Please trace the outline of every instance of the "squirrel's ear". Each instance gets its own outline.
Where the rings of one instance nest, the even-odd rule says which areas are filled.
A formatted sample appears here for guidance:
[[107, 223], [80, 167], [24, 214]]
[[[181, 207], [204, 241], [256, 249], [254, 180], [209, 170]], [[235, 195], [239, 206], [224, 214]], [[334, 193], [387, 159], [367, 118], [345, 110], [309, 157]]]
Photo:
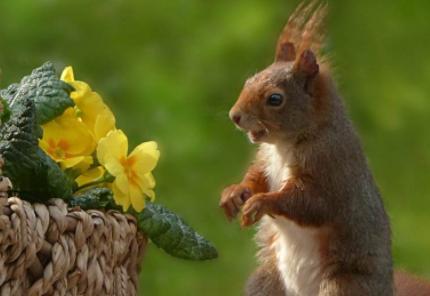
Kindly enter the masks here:
[[316, 75], [317, 75], [319, 71], [319, 66], [315, 54], [309, 49], [303, 51], [299, 58], [296, 62], [294, 69], [296, 73], [297, 74], [302, 77], [308, 78], [312, 78]]
[[294, 61], [296, 57], [296, 53], [294, 44], [290, 42], [286, 42], [284, 43], [280, 42], [277, 47], [275, 58], [275, 62], [282, 61], [286, 62], [293, 61]]

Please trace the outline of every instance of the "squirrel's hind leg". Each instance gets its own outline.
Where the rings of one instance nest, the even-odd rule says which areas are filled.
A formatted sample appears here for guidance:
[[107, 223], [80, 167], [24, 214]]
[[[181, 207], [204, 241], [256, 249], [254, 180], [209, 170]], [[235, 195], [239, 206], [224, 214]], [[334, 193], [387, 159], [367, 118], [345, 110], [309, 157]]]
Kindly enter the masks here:
[[271, 264], [267, 263], [267, 264], [260, 266], [250, 277], [247, 282], [245, 290], [245, 296], [286, 296], [286, 294], [282, 280], [281, 280], [279, 272], [275, 264]]

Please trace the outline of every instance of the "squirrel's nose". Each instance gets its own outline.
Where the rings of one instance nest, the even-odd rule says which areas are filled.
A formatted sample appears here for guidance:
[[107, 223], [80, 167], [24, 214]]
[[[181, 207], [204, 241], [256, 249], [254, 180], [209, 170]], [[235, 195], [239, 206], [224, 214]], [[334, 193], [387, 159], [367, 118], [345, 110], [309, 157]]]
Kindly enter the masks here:
[[239, 125], [241, 120], [241, 115], [237, 114], [235, 114], [231, 116], [232, 121], [236, 124]]
[[229, 116], [232, 121], [238, 126], [240, 126], [241, 122], [242, 120], [243, 122], [243, 114], [241, 110], [237, 108], [232, 108], [229, 113]]

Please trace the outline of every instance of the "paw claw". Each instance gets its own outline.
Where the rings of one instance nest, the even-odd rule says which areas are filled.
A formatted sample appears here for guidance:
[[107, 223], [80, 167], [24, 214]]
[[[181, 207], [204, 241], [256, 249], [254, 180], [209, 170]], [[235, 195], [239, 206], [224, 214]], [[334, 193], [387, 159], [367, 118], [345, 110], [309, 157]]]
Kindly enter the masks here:
[[225, 215], [230, 222], [239, 212], [245, 202], [252, 194], [251, 189], [244, 186], [240, 184], [236, 185], [232, 185], [228, 187], [223, 191], [219, 206], [223, 208]]
[[242, 226], [249, 226], [259, 221], [265, 213], [265, 201], [263, 200], [263, 196], [254, 196], [245, 203], [242, 214], [242, 220], [241, 222]]

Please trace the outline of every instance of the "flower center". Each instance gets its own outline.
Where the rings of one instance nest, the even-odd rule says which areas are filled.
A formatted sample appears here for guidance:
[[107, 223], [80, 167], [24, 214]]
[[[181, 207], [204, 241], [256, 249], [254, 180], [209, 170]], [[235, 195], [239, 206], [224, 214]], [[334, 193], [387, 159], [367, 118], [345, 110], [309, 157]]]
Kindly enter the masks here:
[[134, 168], [134, 166], [136, 162], [136, 158], [134, 157], [122, 157], [120, 160], [121, 165], [123, 166], [124, 170], [130, 184], [131, 183], [133, 185], [138, 186], [138, 176]]
[[67, 152], [68, 148], [69, 150], [70, 145], [66, 140], [62, 139], [58, 140], [58, 142], [57, 142], [53, 139], [49, 139], [48, 142], [49, 148], [48, 146], [47, 152], [55, 158], [59, 159], [63, 159], [68, 157], [69, 155]]

